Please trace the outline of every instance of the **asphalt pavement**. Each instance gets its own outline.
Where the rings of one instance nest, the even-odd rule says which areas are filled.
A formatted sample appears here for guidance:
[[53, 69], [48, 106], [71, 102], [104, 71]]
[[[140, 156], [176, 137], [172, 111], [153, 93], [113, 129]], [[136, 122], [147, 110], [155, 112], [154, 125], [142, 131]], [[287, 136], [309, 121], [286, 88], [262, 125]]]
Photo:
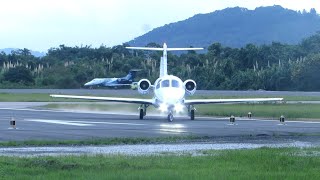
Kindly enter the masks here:
[[[284, 124], [280, 123], [277, 119], [249, 119], [236, 117], [236, 124], [231, 124], [228, 117], [224, 118], [208, 117], [198, 117], [193, 121], [186, 117], [176, 117], [173, 123], [168, 123], [165, 116], [159, 116], [147, 115], [144, 120], [139, 120], [138, 114], [113, 114], [109, 112], [95, 112], [47, 110], [33, 109], [29, 107], [16, 106], [8, 107], [0, 107], [0, 133], [1, 131], [0, 141], [42, 140], [60, 140], [83, 139], [117, 137], [159, 137], [164, 136], [189, 135], [219, 137], [264, 137], [287, 136], [319, 136], [320, 132], [320, 121], [288, 121]], [[13, 118], [16, 122], [16, 130], [10, 126], [10, 121]]]

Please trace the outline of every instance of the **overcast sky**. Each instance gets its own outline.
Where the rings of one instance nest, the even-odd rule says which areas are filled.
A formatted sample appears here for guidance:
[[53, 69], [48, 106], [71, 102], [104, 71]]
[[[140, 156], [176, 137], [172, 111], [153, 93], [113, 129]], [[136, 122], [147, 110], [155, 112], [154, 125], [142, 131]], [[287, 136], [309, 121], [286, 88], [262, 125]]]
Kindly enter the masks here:
[[320, 5], [319, 0], [174, 0], [70, 0], [0, 0], [0, 49], [5, 48], [26, 48], [41, 51], [45, 51], [51, 47], [57, 47], [61, 44], [72, 46], [91, 45], [96, 48], [102, 44], [110, 47], [116, 45], [121, 44], [145, 33], [154, 28], [170, 23], [186, 19], [200, 13], [207, 13], [226, 8], [238, 6], [252, 9], [262, 6], [271, 6], [275, 4], [291, 9], [300, 10], [314, 8], [320, 13]]

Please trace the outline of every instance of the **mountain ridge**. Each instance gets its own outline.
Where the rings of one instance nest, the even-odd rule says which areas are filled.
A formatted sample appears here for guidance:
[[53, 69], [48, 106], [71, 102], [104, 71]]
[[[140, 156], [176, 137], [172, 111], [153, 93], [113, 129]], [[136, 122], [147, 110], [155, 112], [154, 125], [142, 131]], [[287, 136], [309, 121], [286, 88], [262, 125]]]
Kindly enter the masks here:
[[311, 9], [309, 13], [305, 11], [301, 12], [283, 8], [283, 7], [276, 5], [274, 6], [258, 7], [253, 10], [249, 10], [245, 8], [237, 7], [220, 10], [205, 14], [198, 14], [185, 20], [172, 23], [156, 28], [143, 35], [136, 38], [127, 43], [133, 46], [144, 46], [152, 42], [162, 44], [165, 42], [171, 47], [183, 47], [196, 46], [207, 47], [213, 43], [218, 42], [225, 46], [234, 47], [242, 47], [250, 43], [258, 45], [267, 44], [274, 42], [278, 42], [290, 44], [297, 44], [303, 39], [315, 33], [320, 30], [320, 16], [317, 14], [315, 9]]
[[[6, 54], [11, 54], [13, 50], [14, 51], [19, 50], [19, 48], [2, 48], [4, 49], [0, 49], [0, 53], [3, 52]], [[44, 52], [30, 50], [30, 52], [33, 56], [38, 57], [42, 57], [46, 55], [46, 53]]]

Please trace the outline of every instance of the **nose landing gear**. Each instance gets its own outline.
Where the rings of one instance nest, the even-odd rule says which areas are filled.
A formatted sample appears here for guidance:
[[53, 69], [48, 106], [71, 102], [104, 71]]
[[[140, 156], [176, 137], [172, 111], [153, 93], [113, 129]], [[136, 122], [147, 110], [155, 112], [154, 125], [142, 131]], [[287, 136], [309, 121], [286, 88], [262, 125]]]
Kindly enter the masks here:
[[172, 122], [174, 119], [173, 113], [174, 109], [174, 106], [169, 106], [168, 109], [168, 114], [167, 118], [168, 122]]
[[168, 122], [172, 122], [174, 118], [172, 112], [170, 112], [167, 117], [168, 121]]

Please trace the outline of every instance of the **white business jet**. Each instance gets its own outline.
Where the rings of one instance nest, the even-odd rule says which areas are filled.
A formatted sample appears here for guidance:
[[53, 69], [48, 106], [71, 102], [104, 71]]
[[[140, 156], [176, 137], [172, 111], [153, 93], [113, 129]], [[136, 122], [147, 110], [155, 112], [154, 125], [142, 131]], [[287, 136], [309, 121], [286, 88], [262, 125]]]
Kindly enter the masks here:
[[168, 75], [167, 70], [167, 51], [194, 50], [201, 50], [204, 48], [168, 48], [165, 42], [162, 48], [138, 47], [126, 47], [127, 49], [140, 50], [163, 51], [163, 57], [161, 57], [160, 70], [160, 74], [159, 78], [155, 82], [153, 86], [148, 79], [141, 79], [138, 83], [138, 91], [142, 94], [147, 94], [152, 88], [155, 96], [151, 99], [125, 98], [109, 97], [87, 96], [63, 95], [50, 95], [51, 97], [66, 98], [79, 99], [94, 100], [116, 102], [131, 103], [140, 104], [139, 111], [139, 118], [143, 119], [146, 114], [147, 107], [151, 105], [159, 109], [163, 112], [167, 112], [167, 121], [172, 122], [174, 118], [172, 114], [181, 112], [186, 107], [191, 120], [194, 120], [195, 116], [195, 110], [194, 105], [198, 104], [221, 103], [231, 103], [252, 102], [275, 101], [280, 101], [284, 98], [259, 98], [237, 99], [195, 99], [189, 100], [185, 99], [185, 94], [192, 95], [196, 92], [196, 81], [189, 79], [183, 82], [181, 79], [173, 75]]

